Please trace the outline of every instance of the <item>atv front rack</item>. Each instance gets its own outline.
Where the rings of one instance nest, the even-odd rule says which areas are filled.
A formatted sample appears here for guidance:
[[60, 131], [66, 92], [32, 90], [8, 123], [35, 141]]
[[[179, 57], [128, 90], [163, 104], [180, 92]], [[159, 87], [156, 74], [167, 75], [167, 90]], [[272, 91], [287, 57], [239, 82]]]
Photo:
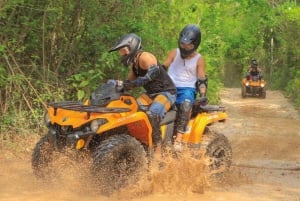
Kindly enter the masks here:
[[56, 115], [57, 109], [73, 110], [74, 111], [87, 112], [88, 114], [93, 113], [120, 113], [132, 111], [128, 108], [119, 108], [115, 107], [113, 108], [105, 107], [101, 107], [93, 105], [84, 105], [83, 103], [75, 101], [62, 101], [64, 102], [60, 102], [48, 103], [48, 107], [53, 107], [54, 109], [54, 115]]

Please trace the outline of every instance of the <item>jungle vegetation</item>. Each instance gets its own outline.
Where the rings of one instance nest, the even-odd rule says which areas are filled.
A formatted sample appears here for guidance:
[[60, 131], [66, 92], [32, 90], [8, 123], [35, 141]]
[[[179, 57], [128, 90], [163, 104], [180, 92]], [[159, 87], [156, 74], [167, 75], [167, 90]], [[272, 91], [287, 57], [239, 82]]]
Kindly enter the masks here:
[[120, 63], [117, 54], [107, 52], [121, 35], [132, 32], [138, 34], [142, 39], [143, 49], [154, 53], [161, 63], [165, 58], [168, 51], [177, 47], [177, 40], [180, 30], [186, 25], [192, 23], [200, 25], [202, 34], [202, 41], [198, 50], [206, 58], [209, 83], [208, 97], [211, 103], [219, 103], [218, 91], [223, 87], [238, 87], [251, 58], [256, 58], [264, 72], [265, 78], [268, 82], [268, 89], [281, 90], [294, 104], [296, 108], [300, 107], [300, 4], [297, 0], [117, 0], [1, 0], [0, 5], [0, 112], [1, 129], [0, 133], [5, 132], [21, 133], [26, 130], [43, 128], [43, 116], [47, 102], [66, 100], [83, 100], [97, 87], [98, 83], [111, 79], [125, 79], [127, 71]]

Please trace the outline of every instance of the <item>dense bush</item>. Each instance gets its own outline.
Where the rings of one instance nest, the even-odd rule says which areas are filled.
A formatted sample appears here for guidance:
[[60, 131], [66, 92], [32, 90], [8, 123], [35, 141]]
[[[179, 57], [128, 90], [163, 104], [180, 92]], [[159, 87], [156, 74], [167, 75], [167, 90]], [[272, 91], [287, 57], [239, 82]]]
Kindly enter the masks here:
[[202, 35], [202, 40], [199, 51], [205, 58], [207, 62], [207, 72], [209, 79], [209, 99], [213, 104], [219, 101], [218, 92], [222, 86], [237, 86], [251, 57], [256, 57], [265, 72], [265, 77], [273, 88], [285, 90], [287, 94], [299, 107], [300, 103], [299, 90], [300, 9], [296, 2], [273, 1], [235, 0], [218, 1], [196, 0], [166, 0], [162, 1], [150, 0], [113, 0], [109, 1], [95, 0], [86, 1], [78, 0], [74, 1], [48, 0], [8, 0], [0, 3], [0, 108], [1, 133], [11, 129], [21, 133], [20, 128], [29, 129], [43, 127], [42, 116], [47, 102], [61, 100], [81, 100], [89, 96], [90, 92], [97, 87], [98, 83], [110, 78], [125, 79], [127, 70], [120, 65], [116, 54], [109, 54], [108, 50], [120, 36], [126, 33], [134, 32], [141, 36], [144, 50], [153, 52], [162, 63], [168, 51], [177, 47], [177, 39], [179, 31], [187, 24], [194, 23], [201, 25]]

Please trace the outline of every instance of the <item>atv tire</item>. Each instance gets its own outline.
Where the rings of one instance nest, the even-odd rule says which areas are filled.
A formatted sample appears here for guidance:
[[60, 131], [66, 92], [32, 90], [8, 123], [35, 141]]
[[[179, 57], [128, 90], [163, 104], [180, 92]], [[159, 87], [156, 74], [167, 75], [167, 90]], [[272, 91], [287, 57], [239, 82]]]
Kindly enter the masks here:
[[33, 151], [32, 158], [31, 163], [32, 161], [32, 165], [34, 176], [35, 174], [37, 178], [39, 178], [43, 179], [49, 177], [52, 171], [50, 165], [51, 162], [53, 158], [54, 149], [53, 146], [50, 145], [48, 138], [48, 136], [44, 136], [37, 142]]
[[200, 150], [201, 159], [205, 160], [204, 161], [204, 167], [205, 183], [209, 186], [219, 184], [223, 182], [227, 178], [231, 164], [232, 160], [232, 150], [229, 142], [227, 138], [222, 134], [216, 133], [209, 131], [204, 134], [202, 140]]
[[242, 98], [246, 98], [246, 88], [247, 87], [243, 86], [241, 88], [241, 96]]
[[147, 163], [146, 153], [141, 143], [131, 136], [124, 134], [111, 136], [103, 141], [96, 149], [93, 155], [92, 173], [96, 180], [95, 181], [96, 185], [100, 187], [100, 191], [104, 194], [110, 194], [138, 181], [144, 170], [146, 169]]
[[261, 90], [262, 90], [261, 94], [261, 98], [264, 98], [265, 100], [266, 96], [266, 88], [262, 88]]

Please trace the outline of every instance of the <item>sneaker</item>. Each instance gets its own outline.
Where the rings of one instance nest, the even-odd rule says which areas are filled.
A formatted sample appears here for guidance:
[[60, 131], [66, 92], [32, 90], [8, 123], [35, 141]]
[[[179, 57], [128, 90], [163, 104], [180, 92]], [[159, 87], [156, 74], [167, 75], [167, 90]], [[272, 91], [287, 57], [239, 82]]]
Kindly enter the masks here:
[[174, 141], [173, 148], [175, 152], [182, 152], [183, 148], [182, 142], [178, 141]]
[[161, 144], [156, 145], [153, 149], [153, 153], [152, 151], [153, 154], [152, 157], [154, 158], [152, 159], [158, 160], [162, 160], [162, 151]]

